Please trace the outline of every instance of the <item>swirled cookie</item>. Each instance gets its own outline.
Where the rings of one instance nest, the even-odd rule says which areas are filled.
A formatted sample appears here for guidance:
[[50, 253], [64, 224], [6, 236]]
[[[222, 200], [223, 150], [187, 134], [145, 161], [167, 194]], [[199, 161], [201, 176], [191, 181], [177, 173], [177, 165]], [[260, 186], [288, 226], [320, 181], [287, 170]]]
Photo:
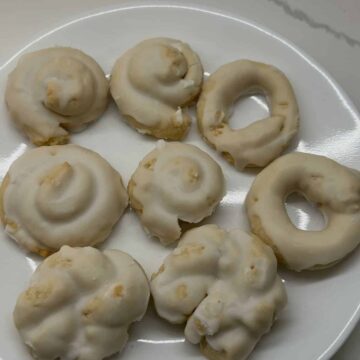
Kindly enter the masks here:
[[140, 163], [129, 183], [128, 188], [131, 205], [137, 212], [145, 230], [154, 236], [158, 237], [163, 244], [169, 244], [179, 239], [181, 232], [179, 220], [190, 223], [197, 223], [212, 213], [224, 195], [224, 177], [220, 166], [207, 154], [195, 146], [176, 142], [170, 143], [160, 141], [157, 148], [148, 154]]
[[[203, 89], [197, 107], [198, 126], [203, 137], [233, 165], [240, 170], [246, 167], [263, 167], [280, 155], [298, 131], [299, 117], [298, 107], [295, 95], [289, 80], [282, 72], [273, 66], [248, 60], [239, 60], [222, 66], [210, 76]], [[233, 103], [240, 97], [251, 93], [263, 93], [268, 97], [270, 112], [270, 116], [257, 121], [242, 129], [232, 129], [228, 123]]]
[[128, 197], [120, 175], [108, 162], [95, 152], [75, 145], [40, 147], [26, 152], [12, 164], [0, 187], [0, 216], [6, 232], [13, 239], [28, 250], [44, 256], [59, 249], [62, 245], [79, 246], [95, 245], [105, 240], [122, 214], [128, 203]]
[[14, 71], [9, 75], [5, 97], [11, 117], [15, 123], [30, 139], [36, 145], [50, 145], [67, 143], [69, 136], [68, 131], [80, 131], [89, 124], [99, 118], [106, 108], [109, 100], [108, 92], [109, 86], [104, 73], [98, 64], [91, 57], [76, 49], [63, 47], [53, 47], [26, 54], [21, 57]]
[[227, 232], [214, 225], [206, 225], [189, 231], [183, 236], [175, 250], [167, 257], [157, 273], [152, 276], [151, 289], [156, 309], [160, 316], [172, 323], [179, 324], [186, 322], [185, 336], [188, 341], [195, 344], [200, 343], [200, 349], [210, 360], [243, 360], [249, 355], [263, 334], [269, 331], [278, 313], [286, 304], [286, 293], [281, 280], [277, 274], [277, 262], [272, 250], [257, 238], [237, 229]]
[[[312, 270], [320, 269], [334, 265], [358, 246], [360, 242], [360, 173], [356, 170], [345, 167], [326, 157], [311, 154], [299, 153], [290, 153], [279, 158], [257, 175], [247, 196], [246, 203], [246, 208], [252, 231], [256, 234], [273, 249], [279, 260], [291, 269], [298, 271], [307, 269]], [[323, 213], [327, 221], [326, 227], [320, 231], [307, 231], [296, 228], [292, 223], [285, 209], [284, 201], [291, 193], [300, 193], [315, 204]]]
[[140, 265], [127, 254], [117, 250], [105, 250], [103, 253], [92, 247], [74, 248], [63, 246], [60, 251], [48, 257], [36, 270], [32, 277], [28, 288], [18, 298], [14, 312], [14, 322], [24, 342], [28, 346], [34, 359], [49, 360], [100, 360], [122, 350], [128, 339], [128, 328], [133, 322], [141, 320], [146, 311], [150, 293], [148, 281]]
[[110, 91], [120, 111], [129, 124], [141, 133], [148, 134], [158, 138], [177, 140], [182, 138], [186, 133], [191, 123], [191, 119], [184, 107], [196, 98], [201, 89], [203, 74], [202, 66], [199, 58], [188, 45], [178, 40], [167, 38], [153, 38], [141, 42], [133, 48], [129, 50], [117, 60], [111, 73]]

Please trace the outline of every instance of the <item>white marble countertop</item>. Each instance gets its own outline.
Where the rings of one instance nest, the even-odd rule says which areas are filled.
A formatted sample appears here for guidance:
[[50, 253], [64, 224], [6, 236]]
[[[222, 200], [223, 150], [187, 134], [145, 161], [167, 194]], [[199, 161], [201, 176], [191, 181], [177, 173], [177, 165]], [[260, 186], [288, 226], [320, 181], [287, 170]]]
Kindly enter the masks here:
[[[360, 72], [358, 68], [360, 61], [360, 0], [305, 0], [301, 1], [291, 0], [226, 0], [222, 1], [212, 0], [185, 0], [181, 3], [197, 4], [225, 10], [239, 16], [244, 17], [263, 25], [277, 32], [299, 46], [314, 58], [332, 75], [348, 94], [357, 108], [360, 109]], [[22, 47], [42, 34], [62, 24], [78, 17], [104, 9], [109, 9], [132, 1], [109, 0], [101, 2], [97, 0], [63, 0], [59, 1], [45, 0], [0, 0], [0, 66]], [[356, 360], [360, 358], [360, 323], [351, 336], [333, 359], [338, 360]]]

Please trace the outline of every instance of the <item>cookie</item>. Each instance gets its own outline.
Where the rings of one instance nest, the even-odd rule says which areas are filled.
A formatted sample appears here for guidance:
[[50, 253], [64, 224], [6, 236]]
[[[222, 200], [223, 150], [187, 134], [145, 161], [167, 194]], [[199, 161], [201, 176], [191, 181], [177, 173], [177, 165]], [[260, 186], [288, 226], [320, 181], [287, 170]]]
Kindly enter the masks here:
[[149, 153], [140, 163], [129, 183], [128, 188], [131, 205], [136, 211], [145, 230], [152, 235], [160, 239], [163, 244], [169, 244], [180, 238], [181, 234], [180, 222], [197, 223], [212, 214], [214, 210], [223, 197], [225, 191], [224, 187], [225, 180], [220, 166], [206, 153], [195, 146], [176, 142], [168, 143], [161, 141], [155, 150]]
[[[295, 95], [290, 82], [282, 72], [273, 66], [248, 60], [239, 60], [222, 66], [209, 77], [204, 86], [197, 107], [197, 116], [199, 131], [207, 142], [211, 145], [239, 170], [249, 167], [264, 167], [281, 154], [298, 131], [299, 121], [298, 107]], [[234, 129], [228, 124], [231, 116], [231, 108], [239, 97], [255, 93], [263, 93], [268, 98], [270, 116], [257, 121], [243, 128]]]
[[164, 261], [158, 272], [152, 276], [151, 290], [157, 312], [164, 319], [174, 324], [186, 323], [185, 330], [185, 339], [194, 344], [200, 344], [200, 349], [206, 357], [212, 360], [242, 360], [247, 358], [263, 335], [270, 330], [277, 315], [285, 305], [287, 301], [284, 285], [277, 274], [277, 261], [270, 247], [261, 242], [256, 236], [247, 234], [238, 228], [227, 232], [215, 225], [207, 225], [188, 231], [181, 239], [177, 247]]
[[109, 98], [108, 94], [109, 90], [108, 82], [103, 71], [94, 59], [79, 50], [65, 47], [53, 47], [26, 54], [21, 57], [16, 67], [8, 78], [5, 98], [11, 118], [20, 130], [36, 145], [48, 145], [63, 144], [69, 141], [69, 132], [81, 130], [101, 116], [107, 107]]
[[122, 350], [128, 339], [128, 329], [133, 322], [141, 320], [147, 309], [150, 293], [148, 281], [143, 270], [137, 262], [127, 254], [118, 250], [106, 250], [102, 252], [92, 247], [74, 248], [63, 246], [60, 251], [48, 257], [41, 263], [32, 276], [28, 288], [19, 296], [13, 313], [14, 321], [22, 339], [29, 349], [34, 359], [50, 360], [55, 359], [77, 360], [75, 359], [100, 360]]
[[62, 245], [79, 246], [85, 246], [94, 245], [102, 242], [106, 239], [128, 205], [128, 197], [120, 175], [108, 162], [95, 152], [76, 145], [53, 146], [41, 147], [28, 151], [18, 158], [11, 166], [0, 188], [0, 216], [6, 233], [20, 245], [29, 251], [45, 256], [59, 249]]
[[191, 123], [191, 119], [185, 107], [192, 102], [200, 92], [203, 78], [203, 70], [199, 57], [188, 45], [178, 40], [167, 38], [153, 38], [141, 42], [126, 52], [116, 61], [111, 74], [110, 91], [125, 121], [140, 133], [164, 139], [178, 140], [184, 137], [188, 130]]
[[[320, 269], [334, 265], [357, 247], [360, 242], [360, 173], [354, 169], [350, 169], [324, 156], [302, 153], [290, 153], [279, 158], [258, 174], [253, 183], [246, 199], [246, 209], [252, 231], [256, 234], [266, 243], [272, 247], [280, 262], [284, 263], [287, 267], [295, 271]], [[291, 193], [299, 193], [317, 206], [327, 220], [327, 226], [322, 231], [307, 231], [299, 229], [293, 225], [286, 211], [284, 202]]]

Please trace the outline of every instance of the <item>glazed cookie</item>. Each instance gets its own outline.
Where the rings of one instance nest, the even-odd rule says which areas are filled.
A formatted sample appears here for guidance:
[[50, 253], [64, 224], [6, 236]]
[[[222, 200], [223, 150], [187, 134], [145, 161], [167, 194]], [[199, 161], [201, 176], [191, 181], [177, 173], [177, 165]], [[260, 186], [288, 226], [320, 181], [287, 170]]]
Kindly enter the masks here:
[[[241, 170], [246, 167], [263, 167], [280, 155], [297, 132], [299, 116], [297, 103], [294, 92], [286, 76], [276, 68], [272, 66], [248, 60], [239, 60], [220, 67], [216, 72], [211, 75], [205, 84], [197, 106], [198, 127], [205, 140], [224, 156], [227, 160], [237, 168]], [[252, 93], [265, 93], [269, 102], [270, 116], [241, 129], [232, 129], [228, 124], [232, 106], [239, 97]]]
[[69, 131], [80, 131], [90, 123], [98, 119], [105, 110], [109, 101], [108, 90], [108, 82], [100, 66], [90, 57], [77, 49], [62, 47], [54, 47], [26, 54], [21, 57], [14, 71], [9, 75], [5, 97], [11, 117], [15, 123], [29, 138], [36, 145], [49, 145], [66, 143], [69, 138]]
[[210, 156], [195, 146], [181, 143], [167, 143], [160, 141], [156, 149], [149, 153], [140, 163], [129, 183], [128, 188], [131, 205], [137, 212], [146, 231], [159, 238], [163, 244], [169, 244], [180, 238], [181, 232], [180, 221], [196, 224], [211, 214], [224, 195], [224, 178], [221, 168]]
[[128, 339], [128, 329], [133, 322], [141, 320], [147, 309], [150, 293], [148, 281], [141, 266], [126, 253], [116, 250], [105, 250], [103, 253], [92, 247], [74, 248], [63, 246], [60, 251], [45, 259], [32, 276], [28, 288], [19, 296], [14, 311], [14, 322], [24, 342], [28, 347], [34, 359], [49, 360], [100, 360], [122, 350]]
[[[256, 234], [266, 243], [272, 247], [279, 260], [292, 270], [300, 271], [308, 269], [313, 270], [319, 269], [333, 265], [356, 248], [360, 241], [360, 172], [347, 168], [323, 156], [301, 153], [290, 153], [279, 158], [257, 175], [246, 199], [246, 208], [252, 231]], [[295, 227], [287, 214], [284, 203], [291, 193], [299, 193], [315, 204], [327, 220], [327, 224], [323, 231], [304, 231]]]
[[284, 287], [277, 273], [277, 262], [272, 250], [258, 239], [238, 229], [227, 232], [214, 225], [206, 225], [187, 232], [180, 241], [177, 248], [167, 257], [157, 273], [152, 276], [151, 289], [157, 312], [163, 318], [174, 324], [186, 323], [185, 336], [188, 341], [195, 344], [200, 343], [200, 350], [211, 360], [246, 359], [262, 336], [269, 331], [279, 311], [285, 306], [287, 299]]
[[141, 42], [133, 48], [129, 50], [117, 60], [112, 71], [110, 91], [120, 111], [128, 123], [140, 133], [147, 134], [160, 138], [175, 140], [181, 139], [186, 133], [192, 120], [184, 107], [193, 101], [197, 96], [201, 89], [203, 74], [202, 66], [199, 58], [188, 45], [178, 40], [167, 38], [153, 38]]
[[108, 162], [95, 152], [75, 145], [40, 147], [27, 152], [17, 159], [11, 166], [0, 187], [0, 216], [5, 229], [6, 233], [27, 250], [46, 256], [59, 249], [62, 245], [79, 246], [95, 245], [105, 240], [122, 214], [128, 203], [128, 197], [120, 175]]

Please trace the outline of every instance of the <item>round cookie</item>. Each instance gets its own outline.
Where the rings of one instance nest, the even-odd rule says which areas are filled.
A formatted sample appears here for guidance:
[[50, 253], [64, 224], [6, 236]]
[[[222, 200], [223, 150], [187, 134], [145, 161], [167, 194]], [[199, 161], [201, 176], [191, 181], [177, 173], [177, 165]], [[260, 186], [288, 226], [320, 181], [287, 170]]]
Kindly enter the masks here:
[[156, 149], [149, 153], [140, 163], [129, 183], [128, 188], [131, 205], [136, 211], [145, 230], [152, 235], [158, 237], [163, 244], [169, 244], [180, 238], [181, 232], [179, 221], [196, 224], [211, 214], [224, 195], [224, 177], [220, 166], [206, 153], [192, 145], [175, 142], [167, 143], [160, 141]]
[[24, 342], [28, 347], [34, 359], [51, 360], [55, 359], [80, 360], [100, 360], [122, 350], [128, 339], [128, 329], [133, 322], [141, 320], [147, 309], [150, 293], [147, 277], [139, 264], [127, 254], [118, 250], [106, 250], [102, 252], [92, 247], [74, 248], [63, 246], [61, 250], [45, 259], [32, 275], [29, 286], [18, 298], [13, 314], [15, 324]]
[[214, 225], [205, 225], [189, 231], [182, 237], [176, 249], [167, 257], [157, 273], [153, 275], [151, 282], [151, 290], [157, 312], [163, 318], [174, 324], [186, 323], [185, 338], [192, 343], [199, 344], [204, 355], [212, 360], [246, 359], [262, 336], [270, 330], [277, 315], [287, 302], [284, 286], [277, 273], [277, 261], [271, 249], [254, 236], [237, 229], [228, 232]]
[[[299, 116], [297, 103], [293, 89], [285, 75], [278, 69], [269, 65], [248, 60], [239, 60], [222, 66], [210, 76], [204, 85], [197, 107], [197, 116], [199, 130], [207, 142], [219, 152], [233, 165], [240, 170], [246, 167], [263, 167], [280, 155], [298, 131]], [[231, 113], [231, 107], [238, 98], [253, 93], [264, 93], [269, 101], [270, 116], [255, 122], [246, 127], [239, 129], [232, 129], [228, 123]]]
[[53, 47], [26, 54], [21, 57], [15, 69], [9, 76], [5, 96], [6, 103], [12, 119], [21, 131], [25, 133], [34, 145], [51, 145], [67, 143], [69, 137], [69, 131], [79, 131], [100, 117], [107, 107], [109, 98], [109, 85], [104, 73], [94, 59], [79, 50], [65, 47]]
[[[246, 203], [247, 214], [253, 232], [266, 243], [272, 247], [279, 260], [289, 268], [296, 271], [321, 269], [335, 264], [357, 247], [360, 241], [360, 173], [356, 170], [345, 167], [326, 157], [311, 154], [299, 153], [290, 153], [279, 158], [257, 175], [247, 196]], [[316, 204], [327, 220], [327, 226], [322, 231], [305, 231], [295, 227], [287, 214], [284, 203], [287, 197], [294, 192], [301, 194], [310, 201]]]
[[184, 137], [191, 123], [191, 119], [184, 107], [193, 101], [200, 92], [203, 78], [203, 69], [199, 58], [188, 45], [178, 40], [167, 38], [153, 38], [141, 42], [121, 56], [116, 62], [111, 73], [110, 91], [120, 111], [127, 122], [140, 133], [151, 135], [158, 138], [178, 140]]
[[36, 148], [25, 153], [12, 164], [0, 188], [0, 216], [6, 232], [9, 236], [26, 249], [44, 256], [58, 250], [62, 245], [79, 246], [95, 245], [105, 240], [127, 206], [128, 202], [128, 197], [120, 175], [108, 162], [95, 152], [76, 145], [61, 145]]

